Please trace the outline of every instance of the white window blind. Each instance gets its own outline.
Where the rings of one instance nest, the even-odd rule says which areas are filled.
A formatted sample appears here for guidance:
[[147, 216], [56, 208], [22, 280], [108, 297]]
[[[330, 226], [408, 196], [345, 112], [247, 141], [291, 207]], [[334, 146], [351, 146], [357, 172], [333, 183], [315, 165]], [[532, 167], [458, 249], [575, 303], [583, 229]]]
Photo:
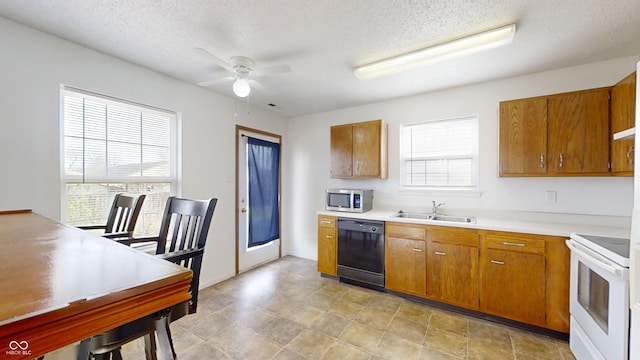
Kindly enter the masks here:
[[76, 225], [104, 224], [115, 193], [147, 194], [136, 230], [137, 234], [157, 234], [166, 199], [176, 191], [177, 180], [176, 129], [178, 116], [174, 113], [64, 87], [62, 91], [63, 104], [62, 115], [62, 144], [63, 216], [66, 223]]
[[469, 188], [477, 186], [477, 116], [466, 117], [401, 125], [401, 174], [404, 186], [411, 187], [444, 188]]

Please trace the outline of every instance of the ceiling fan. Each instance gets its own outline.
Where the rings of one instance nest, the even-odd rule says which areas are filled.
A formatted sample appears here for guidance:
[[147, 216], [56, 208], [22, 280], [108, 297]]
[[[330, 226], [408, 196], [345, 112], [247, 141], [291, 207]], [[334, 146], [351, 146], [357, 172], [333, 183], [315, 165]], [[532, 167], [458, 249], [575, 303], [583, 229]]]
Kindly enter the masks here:
[[244, 97], [248, 96], [251, 90], [249, 79], [269, 75], [290, 72], [291, 68], [287, 65], [283, 64], [279, 65], [255, 68], [255, 62], [250, 58], [242, 56], [233, 56], [226, 62], [202, 48], [195, 47], [194, 51], [206, 57], [234, 75], [221, 78], [205, 81], [197, 84], [204, 87], [213, 85], [225, 80], [231, 79], [235, 79], [233, 86], [233, 93], [239, 97]]

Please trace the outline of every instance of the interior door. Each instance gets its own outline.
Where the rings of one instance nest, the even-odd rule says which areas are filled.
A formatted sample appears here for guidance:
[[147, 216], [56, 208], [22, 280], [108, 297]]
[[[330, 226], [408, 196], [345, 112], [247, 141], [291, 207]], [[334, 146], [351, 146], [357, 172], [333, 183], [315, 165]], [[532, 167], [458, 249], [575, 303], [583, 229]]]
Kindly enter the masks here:
[[[249, 167], [247, 139], [250, 137], [277, 143], [281, 143], [281, 136], [243, 127], [237, 126], [236, 131], [237, 154], [236, 159], [237, 166], [236, 203], [237, 216], [236, 269], [236, 273], [243, 272], [259, 265], [279, 258], [281, 253], [280, 246], [280, 238], [263, 245], [253, 247], [249, 248], [249, 213], [251, 210], [251, 205], [249, 202], [249, 186], [251, 181], [255, 181], [249, 174], [248, 167]], [[278, 203], [280, 198], [278, 189]]]

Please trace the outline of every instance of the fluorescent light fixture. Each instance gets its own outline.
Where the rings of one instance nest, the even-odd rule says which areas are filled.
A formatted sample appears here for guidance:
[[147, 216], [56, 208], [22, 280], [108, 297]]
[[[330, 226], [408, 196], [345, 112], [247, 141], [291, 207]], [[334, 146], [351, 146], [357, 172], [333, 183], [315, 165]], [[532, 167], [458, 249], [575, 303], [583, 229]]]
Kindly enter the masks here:
[[397, 73], [417, 67], [462, 56], [468, 55], [503, 45], [511, 43], [515, 33], [516, 27], [514, 23], [509, 25], [437, 45], [420, 50], [390, 58], [355, 68], [353, 73], [361, 80], [365, 80]]
[[246, 78], [238, 77], [235, 81], [233, 85], [233, 92], [239, 97], [243, 98], [248, 96], [251, 90], [251, 88], [249, 82]]

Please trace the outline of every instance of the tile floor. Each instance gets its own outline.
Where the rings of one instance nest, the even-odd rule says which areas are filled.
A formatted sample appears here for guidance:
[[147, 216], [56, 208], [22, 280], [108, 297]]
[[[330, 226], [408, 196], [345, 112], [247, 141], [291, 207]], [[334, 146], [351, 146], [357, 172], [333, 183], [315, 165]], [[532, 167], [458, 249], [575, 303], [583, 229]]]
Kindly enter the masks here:
[[[340, 283], [335, 280], [320, 277], [316, 269], [316, 262], [288, 256], [201, 291], [199, 302], [198, 313], [179, 320], [171, 325], [176, 352], [181, 360], [212, 359], [403, 359], [441, 360], [448, 359], [527, 359], [561, 360], [574, 359], [569, 349], [567, 342], [420, 304], [392, 295]], [[145, 359], [141, 341], [136, 341], [123, 348], [124, 359]], [[74, 359], [71, 347], [46, 356], [47, 360]]]

